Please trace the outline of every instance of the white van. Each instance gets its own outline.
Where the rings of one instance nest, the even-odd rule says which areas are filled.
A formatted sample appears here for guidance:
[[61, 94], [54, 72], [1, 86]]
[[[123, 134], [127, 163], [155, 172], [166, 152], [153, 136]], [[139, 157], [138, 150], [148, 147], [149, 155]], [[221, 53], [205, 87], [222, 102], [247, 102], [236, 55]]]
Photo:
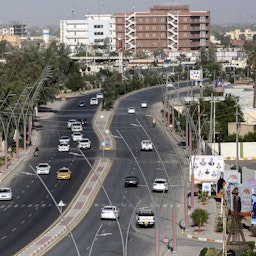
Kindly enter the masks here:
[[79, 122], [73, 122], [71, 125], [71, 131], [74, 132], [79, 132], [83, 131], [83, 128], [81, 123]]
[[96, 98], [91, 98], [90, 101], [90, 105], [98, 105], [98, 99]]

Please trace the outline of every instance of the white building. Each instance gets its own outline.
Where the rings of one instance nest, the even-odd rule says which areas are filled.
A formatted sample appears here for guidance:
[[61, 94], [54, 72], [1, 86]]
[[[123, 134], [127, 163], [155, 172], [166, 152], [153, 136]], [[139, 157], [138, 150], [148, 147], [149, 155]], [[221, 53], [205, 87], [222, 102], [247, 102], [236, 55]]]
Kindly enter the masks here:
[[85, 20], [60, 20], [60, 42], [70, 47], [71, 51], [75, 52], [76, 47], [81, 46], [89, 47], [91, 50], [93, 46], [96, 46], [104, 52], [104, 50], [112, 51], [116, 50], [115, 41], [116, 36], [115, 29], [115, 18], [111, 15], [85, 15]]

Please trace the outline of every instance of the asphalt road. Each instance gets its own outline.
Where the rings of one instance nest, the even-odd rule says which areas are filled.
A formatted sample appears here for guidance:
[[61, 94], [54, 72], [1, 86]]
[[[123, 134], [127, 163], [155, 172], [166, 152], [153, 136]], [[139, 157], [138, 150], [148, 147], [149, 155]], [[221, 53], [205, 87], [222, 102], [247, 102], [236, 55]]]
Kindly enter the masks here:
[[[13, 200], [6, 202], [1, 201], [0, 206], [0, 221], [1, 237], [0, 241], [1, 255], [8, 256], [14, 254], [30, 242], [45, 230], [59, 217], [59, 213], [49, 194], [39, 180], [34, 174], [30, 166], [34, 168], [40, 162], [48, 162], [51, 166], [51, 171], [50, 175], [41, 176], [57, 203], [61, 200], [68, 206], [78, 189], [90, 170], [88, 164], [80, 158], [65, 152], [57, 152], [58, 138], [61, 135], [71, 135], [71, 132], [67, 129], [66, 120], [73, 118], [85, 117], [89, 123], [84, 132], [92, 141], [92, 149], [85, 152], [88, 158], [93, 163], [98, 153], [98, 148], [99, 142], [91, 127], [91, 121], [96, 111], [96, 107], [87, 106], [85, 109], [77, 106], [78, 99], [70, 99], [62, 110], [54, 114], [53, 118], [46, 120], [35, 120], [34, 125], [41, 135], [39, 142], [39, 157], [33, 157], [26, 159], [12, 178], [11, 186], [14, 194]], [[56, 171], [63, 166], [71, 168], [72, 173], [72, 177], [70, 181], [56, 180]], [[76, 152], [77, 142], [71, 142], [71, 151]], [[89, 104], [90, 95], [81, 97]]]
[[[152, 117], [151, 108], [153, 103], [161, 101], [163, 96], [161, 88], [153, 88], [146, 92], [139, 92], [124, 98], [120, 103], [115, 113], [111, 126], [111, 132], [116, 137], [117, 147], [117, 151], [106, 151], [105, 154], [113, 159], [113, 164], [110, 172], [103, 185], [103, 188], [97, 197], [88, 214], [72, 233], [75, 239], [81, 255], [127, 255], [149, 255], [154, 255], [158, 247], [159, 252], [165, 249], [166, 245], [162, 242], [165, 237], [172, 239], [173, 230], [172, 223], [173, 223], [172, 214], [174, 209], [178, 212], [184, 208], [182, 200], [184, 192], [185, 175], [179, 159], [180, 152], [166, 134], [160, 127], [152, 127]], [[137, 228], [135, 225], [135, 218], [134, 213], [136, 209], [141, 207], [150, 207], [155, 211], [156, 219], [156, 225], [155, 229], [147, 228]], [[70, 238], [71, 237], [67, 237], [46, 254], [48, 256], [61, 255], [67, 255], [72, 256], [77, 254]], [[119, 207], [121, 212], [119, 221], [100, 220], [100, 210], [102, 206], [110, 203]], [[168, 179], [170, 185], [168, 193], [151, 193], [153, 181], [156, 177], [162, 177]], [[136, 188], [124, 187], [124, 178], [129, 175], [137, 175], [140, 179], [140, 186]], [[142, 140], [147, 138], [152, 139], [155, 149], [151, 152], [141, 152], [140, 144]], [[136, 114], [127, 114], [127, 108], [132, 106], [136, 108]], [[145, 109], [140, 108], [140, 102], [146, 100], [150, 106]], [[157, 239], [156, 237], [157, 232], [159, 234]]]

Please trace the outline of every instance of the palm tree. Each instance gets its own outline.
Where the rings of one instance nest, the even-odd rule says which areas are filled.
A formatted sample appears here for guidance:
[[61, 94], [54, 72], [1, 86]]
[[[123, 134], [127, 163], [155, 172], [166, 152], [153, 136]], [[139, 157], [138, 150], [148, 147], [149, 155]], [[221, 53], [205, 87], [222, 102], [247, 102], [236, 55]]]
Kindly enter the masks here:
[[253, 72], [253, 77], [252, 75], [254, 82], [254, 91], [253, 106], [255, 109], [256, 105], [256, 87], [255, 83], [256, 73], [255, 75], [256, 71], [256, 50], [253, 50], [255, 51], [251, 52], [248, 58], [248, 61], [247, 61], [251, 71]]

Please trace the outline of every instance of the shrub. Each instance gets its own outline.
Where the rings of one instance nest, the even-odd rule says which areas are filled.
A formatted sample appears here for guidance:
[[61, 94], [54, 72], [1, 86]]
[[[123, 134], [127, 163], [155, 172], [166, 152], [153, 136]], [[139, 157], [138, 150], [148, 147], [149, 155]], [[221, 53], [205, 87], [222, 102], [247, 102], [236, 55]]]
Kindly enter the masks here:
[[201, 227], [207, 222], [209, 217], [209, 213], [205, 210], [200, 208], [195, 209], [192, 213], [191, 216], [191, 217], [193, 221], [193, 223], [199, 227], [199, 230], [201, 230]]
[[199, 256], [205, 256], [208, 250], [208, 248], [204, 247], [200, 252]]

